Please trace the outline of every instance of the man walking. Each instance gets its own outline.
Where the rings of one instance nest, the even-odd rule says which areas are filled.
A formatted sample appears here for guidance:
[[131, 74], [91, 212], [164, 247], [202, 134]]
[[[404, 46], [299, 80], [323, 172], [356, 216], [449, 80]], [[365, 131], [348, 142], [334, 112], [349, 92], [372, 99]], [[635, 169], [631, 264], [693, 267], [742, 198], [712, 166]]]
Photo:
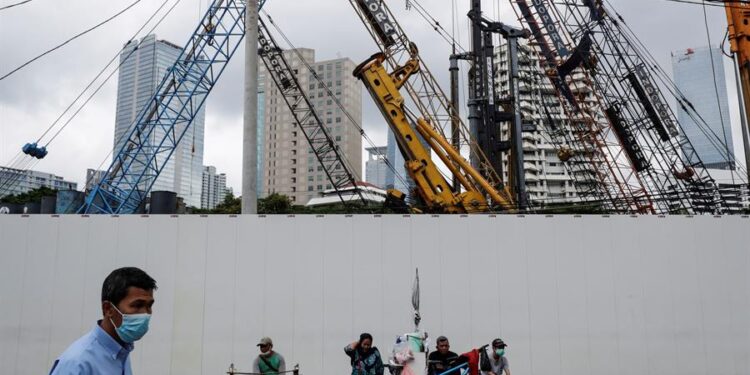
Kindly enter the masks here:
[[273, 350], [273, 343], [270, 337], [263, 337], [257, 345], [260, 349], [260, 353], [253, 362], [253, 372], [257, 374], [273, 375], [286, 372], [285, 365], [285, 361], [282, 355], [274, 351]]
[[101, 306], [103, 319], [97, 321], [92, 330], [69, 346], [53, 364], [50, 375], [84, 375], [105, 374], [132, 375], [129, 355], [134, 348], [134, 342], [142, 338], [147, 332], [154, 302], [153, 292], [157, 289], [155, 280], [143, 271], [134, 267], [128, 267], [113, 270], [104, 281], [101, 294]]

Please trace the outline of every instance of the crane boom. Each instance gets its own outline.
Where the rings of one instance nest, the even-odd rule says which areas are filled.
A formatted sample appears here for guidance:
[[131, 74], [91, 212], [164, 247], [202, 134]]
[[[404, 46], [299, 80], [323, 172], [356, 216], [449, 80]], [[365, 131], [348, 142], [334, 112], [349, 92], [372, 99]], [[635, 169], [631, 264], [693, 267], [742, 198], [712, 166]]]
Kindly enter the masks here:
[[[472, 160], [476, 160], [475, 165], [489, 183], [498, 189], [503, 189], [504, 183], [488, 158], [477, 143], [476, 138], [470, 131], [460, 118], [456, 118], [455, 113], [450, 100], [424, 62], [420, 62], [420, 68], [414, 75], [413, 79], [405, 82], [404, 87], [421, 116], [440, 136], [445, 137], [444, 129], [450, 129], [453, 124], [457, 124], [462, 145], [469, 148]], [[394, 70], [406, 65], [408, 61], [415, 53], [415, 47], [401, 27], [396, 21], [385, 1], [379, 0], [348, 0], [367, 29], [385, 57], [384, 61], [390, 69]]]
[[724, 204], [721, 191], [706, 169], [690, 140], [686, 137], [658, 85], [652, 62], [624, 28], [624, 22], [600, 1], [580, 0], [560, 2], [549, 0], [509, 0], [517, 12], [520, 21], [528, 26], [538, 45], [548, 76], [555, 87], [562, 102], [577, 127], [576, 132], [584, 143], [589, 143], [600, 161], [592, 164], [597, 174], [604, 177], [608, 194], [613, 197], [614, 206], [635, 213], [665, 213], [686, 212], [691, 213], [722, 212]]
[[[468, 163], [443, 135], [439, 134], [429, 122], [423, 118], [417, 118], [415, 125], [404, 110], [404, 99], [398, 90], [408, 82], [408, 79], [420, 70], [420, 59], [416, 56], [412, 56], [405, 65], [396, 68], [389, 74], [383, 66], [383, 62], [386, 58], [384, 54], [379, 53], [363, 63], [355, 70], [354, 75], [362, 81], [370, 93], [394, 134], [405, 160], [407, 172], [417, 185], [417, 191], [428, 212], [461, 213], [488, 212], [495, 205], [504, 210], [512, 209], [511, 201], [504, 194], [499, 192], [478, 172]], [[458, 179], [466, 192], [459, 193], [456, 186], [451, 186], [431, 159], [430, 154], [418, 140], [417, 131], [435, 153]], [[490, 197], [491, 205], [485, 195]]]
[[[259, 54], [270, 75], [288, 107], [295, 122], [327, 176], [333, 188], [345, 206], [349, 206], [351, 202], [342, 195], [341, 189], [347, 186], [353, 187], [361, 204], [366, 206], [367, 202], [357, 185], [355, 175], [349, 165], [345, 163], [339, 148], [302, 88], [294, 71], [284, 56], [283, 52], [271, 35], [264, 21], [259, 18]], [[318, 75], [314, 71], [310, 74]]]
[[78, 213], [88, 213], [128, 214], [136, 212], [189, 128], [244, 37], [244, 22], [246, 2], [237, 0], [214, 0], [175, 62], [167, 71], [153, 96], [141, 111], [109, 167], [104, 177], [90, 192]]

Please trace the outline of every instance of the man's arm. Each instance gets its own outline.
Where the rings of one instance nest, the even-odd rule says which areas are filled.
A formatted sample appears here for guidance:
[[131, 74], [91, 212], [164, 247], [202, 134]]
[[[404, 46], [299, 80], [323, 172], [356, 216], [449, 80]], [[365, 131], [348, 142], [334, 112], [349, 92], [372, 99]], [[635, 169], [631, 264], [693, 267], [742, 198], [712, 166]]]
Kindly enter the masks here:
[[253, 362], [252, 368], [252, 372], [257, 374], [260, 373], [259, 363], [259, 359], [257, 356]]
[[68, 359], [59, 359], [54, 363], [49, 375], [92, 375], [94, 374], [93, 370], [90, 365], [90, 364]]
[[279, 373], [282, 373], [286, 371], [285, 360], [283, 356], [279, 354]]

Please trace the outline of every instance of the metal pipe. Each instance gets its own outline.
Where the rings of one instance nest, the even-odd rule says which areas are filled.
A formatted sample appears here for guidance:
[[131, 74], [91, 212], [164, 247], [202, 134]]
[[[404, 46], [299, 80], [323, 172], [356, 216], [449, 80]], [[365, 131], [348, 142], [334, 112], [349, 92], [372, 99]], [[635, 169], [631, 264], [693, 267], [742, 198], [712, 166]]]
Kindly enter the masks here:
[[[452, 119], [451, 126], [451, 139], [453, 147], [460, 152], [459, 123], [459, 96], [458, 57], [455, 53], [455, 44], [453, 48], [453, 53], [450, 57], [450, 66], [451, 98], [451, 115]], [[453, 181], [453, 186], [456, 193], [460, 193], [460, 185], [458, 176], [454, 172]]]
[[257, 166], [257, 137], [258, 115], [257, 111], [258, 89], [258, 13], [258, 0], [247, 1], [245, 23], [245, 80], [244, 103], [243, 130], [242, 183], [242, 195], [241, 214], [257, 214], [257, 192], [256, 188]]
[[508, 37], [509, 58], [510, 64], [509, 87], [511, 94], [512, 105], [514, 118], [511, 128], [511, 132], [513, 152], [512, 153], [514, 185], [514, 190], [516, 194], [519, 208], [522, 211], [528, 207], [528, 202], [526, 190], [522, 136], [523, 129], [521, 121], [521, 116], [519, 98], [520, 93], [519, 86], [518, 40], [516, 37]]
[[427, 133], [430, 137], [438, 142], [451, 159], [460, 165], [463, 170], [465, 170], [468, 175], [473, 178], [476, 183], [485, 191], [496, 204], [500, 205], [504, 210], [512, 210], [512, 205], [511, 201], [502, 196], [480, 173], [469, 165], [461, 155], [449, 145], [447, 141], [434, 130], [425, 120], [420, 118], [417, 122], [417, 126]]

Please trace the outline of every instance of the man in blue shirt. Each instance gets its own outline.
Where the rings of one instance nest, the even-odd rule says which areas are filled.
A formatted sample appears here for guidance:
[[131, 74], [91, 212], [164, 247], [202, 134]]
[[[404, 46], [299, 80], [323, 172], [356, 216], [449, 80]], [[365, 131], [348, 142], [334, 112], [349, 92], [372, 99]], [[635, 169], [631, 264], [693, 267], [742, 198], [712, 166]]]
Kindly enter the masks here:
[[53, 364], [50, 375], [86, 375], [91, 374], [132, 375], [129, 355], [134, 347], [134, 342], [146, 335], [154, 301], [153, 292], [157, 289], [155, 280], [143, 271], [134, 267], [125, 267], [113, 271], [104, 281], [101, 296], [103, 319], [99, 320], [91, 331], [70, 345]]

